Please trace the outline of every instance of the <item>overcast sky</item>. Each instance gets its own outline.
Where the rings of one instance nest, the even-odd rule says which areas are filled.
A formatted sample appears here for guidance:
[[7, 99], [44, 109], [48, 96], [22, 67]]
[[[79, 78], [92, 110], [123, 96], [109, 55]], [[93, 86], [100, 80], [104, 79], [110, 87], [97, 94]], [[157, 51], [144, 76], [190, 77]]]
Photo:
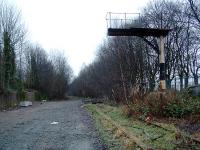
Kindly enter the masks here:
[[24, 22], [25, 22], [28, 29], [29, 34], [29, 38], [32, 42], [36, 42], [40, 44], [45, 50], [49, 51], [53, 49], [58, 49], [64, 51], [73, 70], [75, 75], [77, 75], [81, 67], [84, 63], [87, 64], [93, 61], [97, 48], [106, 37], [106, 22], [105, 18], [107, 12], [131, 12], [138, 13], [142, 7], [146, 5], [149, 0], [84, 0], [9, 0], [17, 5], [17, 7], [21, 10]]

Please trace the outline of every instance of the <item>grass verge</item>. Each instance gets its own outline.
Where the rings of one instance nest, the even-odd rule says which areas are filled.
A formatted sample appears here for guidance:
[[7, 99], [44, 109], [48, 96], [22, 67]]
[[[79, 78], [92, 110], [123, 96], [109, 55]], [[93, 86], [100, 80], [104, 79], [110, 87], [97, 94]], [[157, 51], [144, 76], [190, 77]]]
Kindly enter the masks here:
[[120, 140], [116, 138], [113, 137], [112, 132], [114, 129], [114, 127], [101, 117], [96, 110], [96, 106], [91, 104], [89, 104], [85, 105], [85, 106], [90, 113], [91, 113], [93, 118], [94, 118], [95, 122], [95, 126], [100, 136], [100, 137], [105, 144], [107, 145], [108, 149], [113, 150], [123, 150], [122, 144]]
[[169, 150], [178, 149], [198, 149], [198, 145], [195, 144], [184, 136], [184, 134], [179, 131], [173, 124], [163, 124], [159, 126], [155, 124], [148, 124], [145, 122], [132, 118], [126, 118], [123, 114], [121, 109], [117, 107], [113, 107], [108, 105], [100, 104], [92, 105], [94, 104], [89, 104], [85, 106], [92, 114], [92, 115], [96, 121], [96, 126], [104, 142], [108, 145], [109, 149], [150, 149], [150, 147], [153, 149], [165, 149]]

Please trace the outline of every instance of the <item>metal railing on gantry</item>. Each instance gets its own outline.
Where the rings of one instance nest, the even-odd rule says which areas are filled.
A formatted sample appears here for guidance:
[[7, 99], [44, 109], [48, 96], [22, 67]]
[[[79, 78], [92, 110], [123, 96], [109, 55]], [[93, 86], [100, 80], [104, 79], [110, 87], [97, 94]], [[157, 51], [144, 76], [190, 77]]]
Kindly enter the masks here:
[[141, 27], [140, 14], [141, 13], [119, 13], [109, 12], [106, 14], [107, 28], [118, 28], [122, 29], [134, 27], [134, 28], [139, 27]]

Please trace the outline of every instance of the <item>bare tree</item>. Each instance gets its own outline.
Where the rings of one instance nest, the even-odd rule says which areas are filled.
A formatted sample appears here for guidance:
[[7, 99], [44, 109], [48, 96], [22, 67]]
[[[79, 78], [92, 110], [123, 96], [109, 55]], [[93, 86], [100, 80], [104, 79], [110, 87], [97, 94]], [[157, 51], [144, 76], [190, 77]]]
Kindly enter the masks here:
[[1, 61], [3, 66], [2, 69], [2, 76], [1, 76], [3, 83], [3, 88], [9, 89], [11, 86], [11, 88], [15, 86], [16, 68], [16, 60], [15, 62], [16, 54], [16, 46], [19, 42], [20, 39], [25, 36], [25, 31], [22, 25], [21, 16], [20, 18], [20, 13], [17, 9], [10, 5], [8, 5], [3, 1], [1, 2], [0, 13], [0, 21], [1, 19], [0, 26], [1, 36], [3, 48]]
[[191, 10], [192, 16], [198, 23], [199, 25], [200, 23], [200, 7], [199, 9], [200, 1], [198, 0], [193, 1], [195, 0], [188, 0]]

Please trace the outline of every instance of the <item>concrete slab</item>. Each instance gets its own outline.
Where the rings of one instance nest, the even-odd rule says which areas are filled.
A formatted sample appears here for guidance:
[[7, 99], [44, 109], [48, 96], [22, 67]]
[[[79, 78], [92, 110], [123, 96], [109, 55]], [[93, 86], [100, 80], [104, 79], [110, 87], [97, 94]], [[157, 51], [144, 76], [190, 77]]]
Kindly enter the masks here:
[[25, 107], [32, 106], [32, 102], [30, 101], [21, 101], [20, 104], [21, 107]]

